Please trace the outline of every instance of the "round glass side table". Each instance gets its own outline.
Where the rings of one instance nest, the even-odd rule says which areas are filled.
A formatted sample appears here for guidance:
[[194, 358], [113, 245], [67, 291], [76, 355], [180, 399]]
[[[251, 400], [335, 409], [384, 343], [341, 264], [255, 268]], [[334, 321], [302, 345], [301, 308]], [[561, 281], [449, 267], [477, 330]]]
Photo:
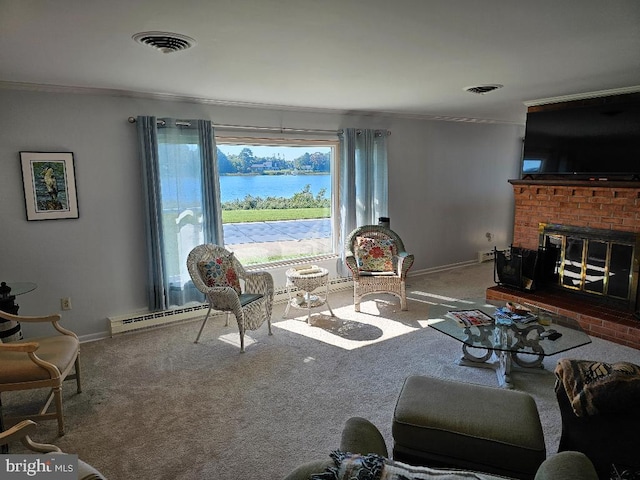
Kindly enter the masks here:
[[[10, 282], [12, 283], [0, 282], [0, 310], [15, 315], [18, 313], [19, 305], [15, 303], [15, 297], [32, 291], [37, 288], [37, 284], [32, 282]], [[0, 339], [4, 342], [16, 341], [23, 339], [20, 323], [16, 321], [0, 318]]]

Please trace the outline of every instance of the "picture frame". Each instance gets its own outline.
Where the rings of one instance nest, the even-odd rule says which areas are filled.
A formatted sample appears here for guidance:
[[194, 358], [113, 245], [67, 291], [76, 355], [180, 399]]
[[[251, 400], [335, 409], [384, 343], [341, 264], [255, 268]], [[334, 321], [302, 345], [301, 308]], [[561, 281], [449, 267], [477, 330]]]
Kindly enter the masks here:
[[72, 152], [36, 152], [20, 151], [27, 221], [69, 219], [79, 218], [75, 173], [74, 156]]

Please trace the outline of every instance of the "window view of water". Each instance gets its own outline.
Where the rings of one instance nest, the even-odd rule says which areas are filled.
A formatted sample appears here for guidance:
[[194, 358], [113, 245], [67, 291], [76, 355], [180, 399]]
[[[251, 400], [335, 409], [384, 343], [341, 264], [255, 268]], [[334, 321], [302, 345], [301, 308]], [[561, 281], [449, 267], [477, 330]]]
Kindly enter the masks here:
[[[220, 190], [222, 203], [238, 199], [243, 199], [249, 194], [254, 197], [276, 197], [291, 198], [294, 194], [303, 190], [306, 185], [310, 185], [310, 190], [315, 197], [322, 188], [326, 189], [325, 197], [330, 199], [331, 185], [331, 175], [302, 175], [242, 175], [238, 176], [220, 175]], [[198, 208], [201, 204], [201, 192], [200, 179], [189, 177], [178, 178], [171, 177], [162, 179], [162, 193], [165, 204], [164, 209], [169, 211], [182, 208]]]
[[325, 197], [329, 198], [331, 190], [331, 174], [324, 175], [260, 175], [238, 176], [221, 175], [220, 180], [221, 202], [231, 201], [237, 199], [243, 199], [248, 194], [254, 197], [279, 197], [290, 198], [296, 193], [302, 191], [306, 185], [310, 185], [310, 189], [314, 196], [318, 194], [322, 188], [326, 190]]
[[[311, 143], [302, 145], [220, 145], [217, 152], [220, 200], [224, 207], [221, 211], [223, 227], [223, 242], [244, 265], [251, 265], [325, 255], [333, 252], [332, 227], [330, 222], [332, 177], [331, 172], [333, 147]], [[189, 275], [186, 269], [186, 257], [191, 249], [204, 241], [202, 210], [202, 173], [198, 144], [177, 144], [165, 138], [160, 147], [160, 188], [163, 216], [162, 222], [169, 277], [181, 284], [188, 281]]]

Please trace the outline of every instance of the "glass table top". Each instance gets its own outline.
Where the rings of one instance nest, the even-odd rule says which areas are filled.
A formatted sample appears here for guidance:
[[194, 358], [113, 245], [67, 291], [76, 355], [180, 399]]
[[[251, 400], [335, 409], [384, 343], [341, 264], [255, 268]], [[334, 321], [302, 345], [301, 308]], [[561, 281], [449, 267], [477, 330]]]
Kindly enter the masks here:
[[[590, 343], [591, 339], [575, 320], [532, 306], [524, 306], [530, 311], [519, 316], [510, 315], [513, 319], [504, 314], [506, 302], [502, 301], [481, 299], [451, 299], [442, 301], [436, 305], [430, 305], [428, 311], [429, 325], [436, 330], [463, 343], [467, 347], [487, 349], [498, 351], [545, 356], [554, 355]], [[454, 319], [451, 312], [471, 311], [471, 317], [478, 316], [476, 309], [486, 315], [488, 324], [463, 326], [461, 320]], [[476, 321], [472, 317], [468, 323]]]
[[2, 282], [2, 284], [6, 284], [11, 290], [8, 295], [13, 296], [21, 295], [32, 291], [37, 288], [37, 284], [32, 282]]

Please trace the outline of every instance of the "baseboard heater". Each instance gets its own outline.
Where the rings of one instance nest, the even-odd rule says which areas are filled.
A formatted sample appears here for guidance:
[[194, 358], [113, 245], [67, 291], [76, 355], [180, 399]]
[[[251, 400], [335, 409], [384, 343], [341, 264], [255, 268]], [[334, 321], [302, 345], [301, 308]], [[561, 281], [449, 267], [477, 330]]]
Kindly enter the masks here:
[[122, 333], [161, 326], [173, 323], [195, 319], [206, 314], [208, 307], [206, 304], [198, 304], [198, 305], [161, 311], [122, 315], [121, 316], [109, 317], [111, 336]]
[[507, 248], [503, 248], [495, 247], [493, 249], [485, 250], [481, 250], [477, 252], [478, 258], [478, 263], [482, 263], [490, 261], [493, 262], [495, 258], [495, 250], [504, 250]]
[[[111, 336], [119, 334], [164, 326], [175, 323], [188, 321], [204, 317], [208, 308], [208, 304], [198, 304], [156, 312], [151, 312], [135, 313], [111, 317], [108, 317]], [[329, 291], [336, 291], [351, 288], [353, 283], [351, 278], [337, 277], [329, 281]], [[276, 287], [274, 294], [274, 303], [286, 302], [288, 298], [288, 291], [286, 286]]]

